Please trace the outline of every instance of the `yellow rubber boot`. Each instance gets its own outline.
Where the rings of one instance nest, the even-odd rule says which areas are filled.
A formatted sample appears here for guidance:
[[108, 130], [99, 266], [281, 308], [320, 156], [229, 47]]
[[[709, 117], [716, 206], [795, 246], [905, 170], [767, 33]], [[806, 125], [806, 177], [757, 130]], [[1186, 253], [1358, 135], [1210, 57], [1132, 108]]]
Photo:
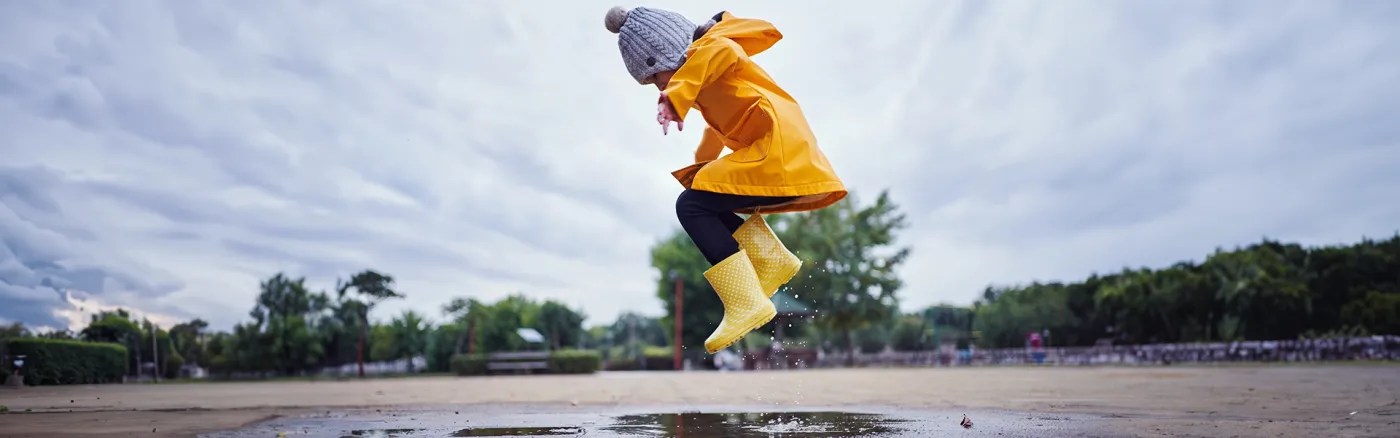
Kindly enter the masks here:
[[759, 277], [763, 293], [768, 297], [773, 296], [778, 289], [794, 277], [800, 269], [802, 261], [785, 247], [760, 214], [752, 214], [733, 235], [741, 248], [747, 252]]
[[706, 271], [704, 275], [718, 295], [723, 304], [724, 314], [722, 321], [705, 342], [706, 351], [713, 354], [732, 345], [751, 331], [762, 326], [772, 320], [776, 314], [775, 306], [762, 292], [757, 274], [745, 250], [741, 250]]

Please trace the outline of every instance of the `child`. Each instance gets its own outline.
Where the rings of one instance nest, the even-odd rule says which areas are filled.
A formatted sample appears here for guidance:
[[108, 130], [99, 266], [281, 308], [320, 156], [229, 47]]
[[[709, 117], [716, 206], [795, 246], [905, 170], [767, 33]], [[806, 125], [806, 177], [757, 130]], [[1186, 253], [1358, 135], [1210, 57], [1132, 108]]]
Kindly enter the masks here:
[[[710, 354], [726, 348], [776, 316], [770, 297], [798, 272], [802, 262], [784, 247], [760, 214], [806, 211], [827, 207], [847, 196], [846, 189], [821, 151], [797, 103], [769, 75], [749, 58], [773, 46], [783, 36], [771, 23], [755, 19], [739, 18], [725, 11], [717, 14], [701, 27], [674, 12], [642, 7], [627, 10], [616, 6], [607, 12], [604, 26], [617, 35], [623, 61], [631, 76], [640, 84], [654, 84], [661, 92], [658, 102], [658, 121], [666, 134], [671, 121], [681, 130], [691, 107], [699, 110], [707, 125], [695, 154], [695, 163], [672, 173], [685, 188], [675, 204], [680, 224], [712, 266], [704, 274], [724, 304], [724, 318], [704, 344]], [[735, 214], [742, 212], [750, 215], [747, 221]], [[719, 158], [725, 147], [732, 152]]]

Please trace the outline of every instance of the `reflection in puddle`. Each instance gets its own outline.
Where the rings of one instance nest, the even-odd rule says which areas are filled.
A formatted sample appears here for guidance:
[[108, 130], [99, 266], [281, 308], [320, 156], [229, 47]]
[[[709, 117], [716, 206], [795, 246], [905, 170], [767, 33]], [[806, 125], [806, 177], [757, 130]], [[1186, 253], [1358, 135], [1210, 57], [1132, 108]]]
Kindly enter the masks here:
[[450, 433], [434, 429], [391, 429], [369, 430], [356, 430], [342, 438], [398, 438], [436, 436], [465, 437], [494, 437], [517, 436], [574, 436], [583, 435], [584, 431], [580, 428], [568, 427], [501, 427], [499, 428], [471, 428], [458, 430]]
[[398, 429], [354, 430], [342, 438], [399, 438], [432, 436], [471, 437], [539, 436], [642, 436], [665, 437], [703, 437], [716, 436], [733, 437], [756, 436], [764, 437], [781, 436], [847, 437], [890, 435], [901, 431], [894, 425], [905, 422], [880, 415], [836, 412], [795, 412], [791, 413], [699, 413], [631, 415], [616, 417], [611, 424], [590, 430], [572, 426], [542, 427], [485, 427], [454, 430], [430, 429]]
[[639, 435], [663, 437], [710, 436], [784, 436], [789, 434], [804, 436], [876, 436], [890, 434], [898, 431], [894, 424], [900, 422], [880, 415], [834, 412], [800, 412], [796, 413], [715, 413], [657, 414], [625, 416], [617, 418], [617, 423], [602, 430], [634, 436]]
[[583, 430], [578, 428], [566, 427], [558, 428], [473, 428], [460, 430], [450, 436], [455, 437], [490, 437], [513, 436], [539, 436], [570, 435], [575, 436], [583, 434]]
[[362, 437], [369, 438], [373, 438], [406, 437], [413, 436], [421, 430], [419, 429], [383, 429], [379, 430], [357, 430], [351, 431], [344, 438], [358, 438]]

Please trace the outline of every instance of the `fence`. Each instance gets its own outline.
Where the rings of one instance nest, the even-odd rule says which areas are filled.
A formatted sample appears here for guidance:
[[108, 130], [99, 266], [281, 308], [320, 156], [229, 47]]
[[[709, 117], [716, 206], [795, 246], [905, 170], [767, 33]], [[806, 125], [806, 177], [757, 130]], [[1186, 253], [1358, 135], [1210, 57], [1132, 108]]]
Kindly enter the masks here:
[[[1280, 341], [1257, 341], [1191, 344], [1161, 344], [1049, 348], [1036, 351], [1024, 348], [982, 350], [898, 352], [888, 351], [880, 353], [855, 355], [855, 367], [904, 366], [982, 366], [1030, 364], [1059, 365], [1090, 365], [1113, 364], [1138, 365], [1184, 363], [1271, 362], [1317, 362], [1359, 360], [1383, 360], [1400, 361], [1400, 336], [1373, 336], [1363, 337], [1315, 339]], [[846, 367], [847, 355], [841, 352], [832, 354], [819, 354], [814, 363], [815, 367]]]

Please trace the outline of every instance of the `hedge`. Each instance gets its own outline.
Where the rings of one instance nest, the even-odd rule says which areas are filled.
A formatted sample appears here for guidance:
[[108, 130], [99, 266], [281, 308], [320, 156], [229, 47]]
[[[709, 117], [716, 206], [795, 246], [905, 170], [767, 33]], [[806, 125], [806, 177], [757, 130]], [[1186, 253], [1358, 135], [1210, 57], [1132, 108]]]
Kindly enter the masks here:
[[482, 375], [487, 373], [488, 355], [484, 354], [459, 354], [451, 357], [450, 362], [450, 367], [452, 372], [458, 375]]
[[35, 386], [42, 385], [87, 384], [120, 382], [128, 372], [127, 349], [119, 344], [36, 338], [10, 339], [7, 352], [11, 355], [26, 355], [21, 371], [25, 384]]
[[628, 350], [621, 348], [616, 348], [617, 353], [605, 364], [605, 369], [609, 371], [634, 371], [643, 369], [648, 370], [674, 370], [674, 352], [671, 348], [647, 346], [642, 349], [643, 363], [639, 364], [635, 356], [628, 354]]
[[548, 359], [548, 364], [550, 373], [569, 374], [589, 374], [598, 371], [601, 365], [601, 356], [597, 351], [566, 349], [552, 352]]
[[[551, 352], [547, 358], [548, 372], [558, 374], [586, 374], [596, 372], [601, 366], [601, 355], [594, 351], [566, 349]], [[452, 373], [463, 376], [489, 374], [488, 365], [490, 358], [490, 354], [458, 354], [449, 359]]]

